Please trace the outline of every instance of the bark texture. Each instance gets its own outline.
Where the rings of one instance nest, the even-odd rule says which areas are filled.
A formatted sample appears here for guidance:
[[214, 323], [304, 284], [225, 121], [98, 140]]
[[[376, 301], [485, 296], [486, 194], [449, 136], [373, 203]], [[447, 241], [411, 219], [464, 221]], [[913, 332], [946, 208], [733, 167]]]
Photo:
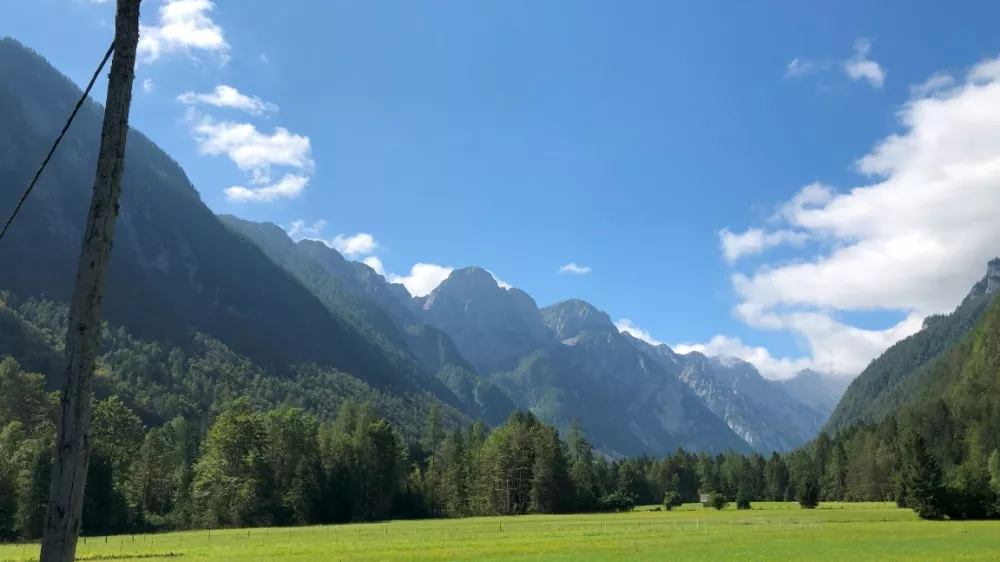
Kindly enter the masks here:
[[81, 525], [82, 504], [90, 453], [91, 386], [101, 327], [100, 313], [115, 224], [118, 214], [139, 30], [139, 0], [117, 0], [115, 49], [110, 71], [99, 155], [91, 205], [83, 237], [83, 244], [70, 311], [65, 349], [65, 385], [62, 392], [51, 488], [41, 547], [41, 562], [71, 562], [74, 558]]

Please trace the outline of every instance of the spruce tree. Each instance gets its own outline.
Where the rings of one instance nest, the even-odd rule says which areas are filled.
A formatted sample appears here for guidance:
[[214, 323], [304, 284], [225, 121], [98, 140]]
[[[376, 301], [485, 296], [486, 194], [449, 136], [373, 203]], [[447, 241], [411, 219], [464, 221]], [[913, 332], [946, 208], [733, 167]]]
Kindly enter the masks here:
[[901, 479], [905, 494], [906, 505], [911, 508], [923, 519], [941, 519], [944, 515], [944, 491], [940, 466], [928, 449], [926, 441], [917, 431], [911, 431], [904, 439], [902, 446], [902, 454]]

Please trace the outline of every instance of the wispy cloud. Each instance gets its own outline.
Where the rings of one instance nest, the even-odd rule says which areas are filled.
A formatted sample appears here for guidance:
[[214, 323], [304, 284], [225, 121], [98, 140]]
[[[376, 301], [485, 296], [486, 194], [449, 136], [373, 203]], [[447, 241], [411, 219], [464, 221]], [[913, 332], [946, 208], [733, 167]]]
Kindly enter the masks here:
[[729, 263], [734, 263], [741, 257], [759, 254], [769, 248], [785, 244], [802, 245], [808, 238], [808, 234], [787, 230], [768, 232], [758, 228], [752, 228], [742, 233], [736, 234], [724, 228], [719, 234], [724, 256]]
[[237, 89], [227, 85], [217, 85], [211, 93], [202, 93], [186, 92], [179, 95], [176, 100], [187, 105], [208, 105], [221, 108], [230, 108], [240, 110], [253, 115], [259, 115], [269, 112], [274, 112], [278, 110], [278, 106], [274, 103], [266, 102], [257, 96], [251, 96], [240, 93]]
[[584, 275], [589, 273], [593, 270], [588, 266], [581, 266], [573, 262], [571, 262], [559, 268], [559, 273], [567, 273], [580, 275]]
[[865, 79], [875, 88], [880, 89], [883, 87], [885, 76], [885, 71], [878, 63], [868, 57], [872, 44], [870, 40], [865, 38], [860, 38], [856, 40], [854, 47], [854, 55], [844, 63], [844, 68], [848, 76], [853, 80]]
[[152, 92], [154, 88], [154, 81], [150, 78], [145, 78], [142, 82], [142, 88], [143, 92], [148, 94]]
[[634, 324], [632, 321], [626, 318], [621, 318], [615, 325], [619, 332], [627, 333], [638, 339], [655, 346], [661, 345], [663, 342], [656, 339], [647, 331]]
[[291, 174], [286, 174], [276, 183], [260, 186], [247, 187], [243, 186], [233, 186], [226, 189], [224, 193], [227, 199], [236, 203], [258, 202], [263, 203], [271, 202], [281, 199], [293, 199], [302, 194], [310, 179], [306, 176]]
[[798, 77], [818, 71], [821, 67], [817, 62], [798, 58], [795, 58], [787, 64], [785, 77], [788, 78]]

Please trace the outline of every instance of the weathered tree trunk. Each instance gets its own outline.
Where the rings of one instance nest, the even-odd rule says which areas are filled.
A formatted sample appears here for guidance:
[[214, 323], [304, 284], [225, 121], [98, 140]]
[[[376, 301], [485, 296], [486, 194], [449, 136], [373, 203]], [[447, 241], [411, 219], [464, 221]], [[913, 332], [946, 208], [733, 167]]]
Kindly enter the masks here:
[[91, 205], [83, 237], [83, 244], [70, 311], [65, 349], [65, 384], [62, 394], [51, 489], [41, 548], [41, 562], [72, 562], [81, 526], [82, 503], [90, 452], [91, 383], [100, 336], [100, 309], [112, 244], [114, 226], [118, 214], [132, 89], [139, 31], [139, 0], [117, 0], [115, 51], [110, 72], [100, 148]]

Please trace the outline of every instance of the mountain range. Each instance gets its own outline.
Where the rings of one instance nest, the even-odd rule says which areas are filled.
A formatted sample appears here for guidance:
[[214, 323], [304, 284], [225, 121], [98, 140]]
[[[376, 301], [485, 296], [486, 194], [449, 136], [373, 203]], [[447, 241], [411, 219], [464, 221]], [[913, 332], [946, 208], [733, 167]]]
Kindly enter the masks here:
[[[480, 418], [494, 426], [521, 408], [562, 429], [579, 419], [592, 442], [608, 455], [664, 454], [680, 447], [697, 451], [786, 451], [806, 443], [820, 431], [878, 419], [879, 413], [897, 406], [931, 373], [926, 366], [970, 331], [1000, 287], [1000, 260], [990, 262], [988, 274], [952, 315], [929, 318], [921, 332], [889, 349], [852, 383], [840, 402], [848, 379], [805, 371], [786, 381], [768, 381], [749, 363], [733, 358], [676, 353], [666, 345], [653, 345], [618, 330], [606, 312], [575, 298], [541, 308], [523, 289], [501, 287], [490, 273], [479, 267], [456, 269], [428, 295], [416, 298], [363, 263], [352, 262], [319, 240], [292, 240], [280, 226], [212, 214], [179, 165], [139, 131], [129, 132], [122, 200], [103, 313], [110, 329], [122, 331], [130, 349], [145, 341], [200, 358], [226, 356], [225, 365], [244, 365], [253, 380], [266, 381], [266, 400], [323, 409], [306, 394], [322, 394], [322, 380], [336, 380], [366, 396], [382, 397], [411, 422], [433, 404], [444, 408], [452, 420]], [[83, 108], [0, 249], [0, 287], [21, 302], [68, 302], [97, 154], [102, 108], [91, 101]], [[37, 54], [10, 38], [0, 42], [0, 209], [12, 208], [81, 91]], [[56, 361], [42, 361], [57, 325], [32, 305], [0, 318], [0, 352], [30, 360], [57, 385]], [[130, 380], [144, 380], [137, 365], [106, 356], [111, 379], [108, 392], [130, 392], [129, 401], [152, 404]], [[167, 415], [162, 406], [149, 405], [149, 420]], [[223, 376], [202, 368], [198, 377]]]

